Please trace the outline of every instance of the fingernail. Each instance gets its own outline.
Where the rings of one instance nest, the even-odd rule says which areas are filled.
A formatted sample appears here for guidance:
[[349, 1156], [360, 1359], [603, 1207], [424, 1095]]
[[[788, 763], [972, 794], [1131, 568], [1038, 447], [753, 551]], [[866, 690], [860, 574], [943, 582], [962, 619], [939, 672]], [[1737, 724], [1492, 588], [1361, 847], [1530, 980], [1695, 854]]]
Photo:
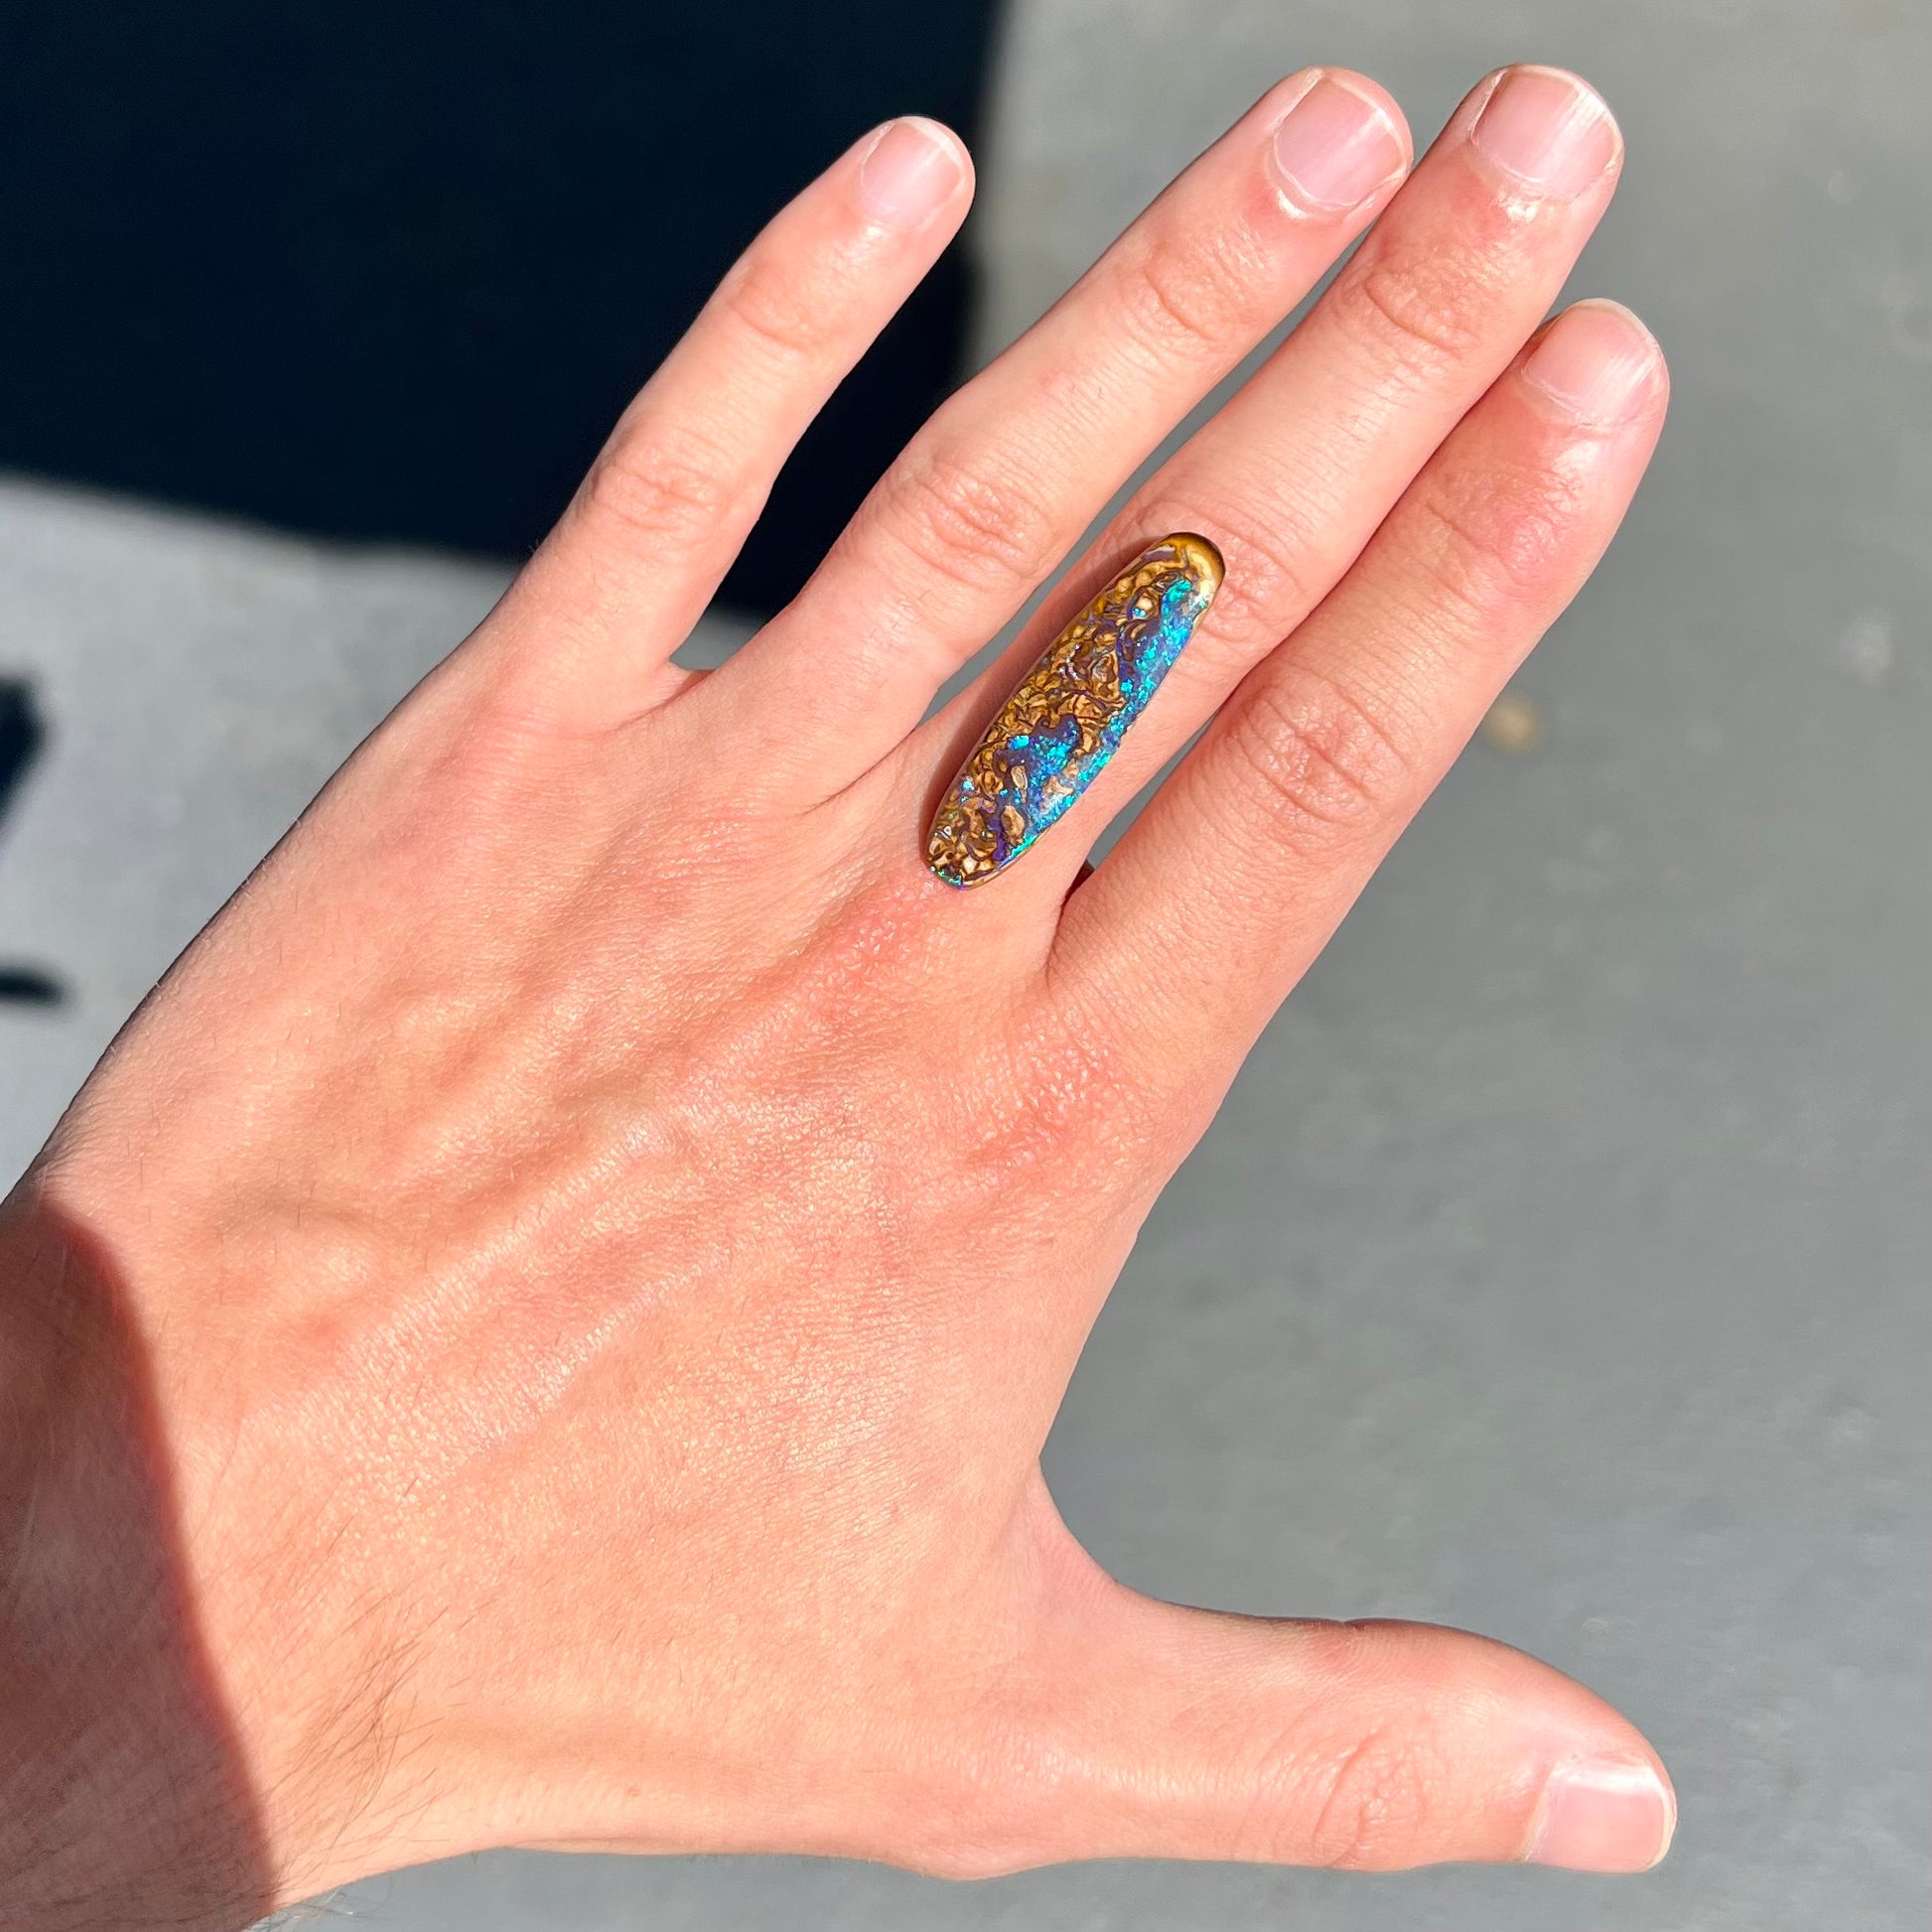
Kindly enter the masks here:
[[1591, 300], [1575, 305], [1549, 327], [1522, 367], [1523, 377], [1566, 419], [1579, 423], [1614, 424], [1629, 416], [1651, 382], [1661, 354], [1653, 336], [1633, 314], [1615, 302]]
[[940, 801], [928, 834], [925, 862], [939, 880], [957, 889], [985, 884], [1018, 858], [1072, 805], [1107, 763], [1180, 652], [1223, 581], [1223, 559], [1206, 538], [1179, 532], [1148, 548], [1091, 602], [1047, 647], [993, 720]]
[[1593, 185], [1615, 162], [1622, 143], [1615, 122], [1601, 98], [1576, 75], [1554, 69], [1522, 66], [1506, 72], [1480, 111], [1468, 138], [1474, 148], [1518, 187], [1540, 196], [1575, 197]]
[[872, 215], [895, 226], [908, 229], [918, 226], [957, 192], [963, 173], [956, 144], [938, 125], [919, 117], [905, 117], [887, 124], [861, 162], [858, 179], [859, 200]]
[[1302, 96], [1276, 131], [1273, 147], [1275, 163], [1287, 192], [1298, 205], [1312, 212], [1337, 212], [1356, 206], [1405, 165], [1406, 151], [1390, 118], [1379, 105], [1324, 74]]
[[1667, 1853], [1676, 1824], [1675, 1800], [1652, 1766], [1632, 1760], [1598, 1759], [1572, 1764], [1557, 1771], [1546, 1791], [1542, 1819], [1527, 1862], [1579, 1870], [1625, 1873], [1648, 1870]]

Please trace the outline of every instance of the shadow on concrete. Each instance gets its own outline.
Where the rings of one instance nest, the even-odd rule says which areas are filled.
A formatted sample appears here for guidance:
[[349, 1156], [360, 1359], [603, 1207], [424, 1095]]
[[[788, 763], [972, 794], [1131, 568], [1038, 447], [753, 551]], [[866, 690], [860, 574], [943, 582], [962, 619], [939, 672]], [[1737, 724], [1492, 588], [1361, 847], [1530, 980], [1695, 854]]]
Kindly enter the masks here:
[[[973, 139], [991, 41], [993, 0], [926, 8], [854, 0], [830, 10], [749, 0], [672, 8], [634, 1], [303, 0], [288, 7], [193, 0], [178, 7], [17, 10], [0, 65], [0, 232], [11, 273], [1, 324], [0, 464], [351, 539], [400, 540], [518, 555], [548, 527], [617, 413], [759, 223], [868, 126], [904, 110], [939, 116]], [[790, 595], [882, 466], [952, 381], [961, 344], [967, 274], [955, 246], [806, 440], [726, 593], [746, 610], [770, 610]]]
[[[24, 778], [43, 749], [46, 735], [30, 683], [22, 679], [0, 678], [0, 834]], [[0, 1005], [51, 1007], [63, 1004], [67, 992], [60, 981], [38, 967], [0, 960]]]

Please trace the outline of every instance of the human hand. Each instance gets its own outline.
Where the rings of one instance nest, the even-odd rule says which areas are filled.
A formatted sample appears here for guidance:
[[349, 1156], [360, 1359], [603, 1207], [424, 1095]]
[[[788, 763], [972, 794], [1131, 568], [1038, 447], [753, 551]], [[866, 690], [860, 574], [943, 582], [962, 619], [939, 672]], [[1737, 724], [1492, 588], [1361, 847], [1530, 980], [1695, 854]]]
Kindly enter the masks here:
[[[1208, 1122], [1248, 1046], [1612, 533], [1660, 429], [1667, 383], [1654, 344], [1622, 311], [1590, 304], [1529, 340], [1612, 193], [1621, 148], [1601, 103], [1565, 76], [1524, 69], [1479, 86], [1410, 182], [1400, 112], [1370, 81], [1331, 72], [1282, 82], [1186, 173], [1043, 321], [921, 430], [801, 594], [722, 670], [700, 678], [668, 662], [722, 578], [788, 447], [963, 218], [970, 169], [951, 136], [904, 122], [842, 158], [761, 235], [628, 412], [567, 514], [489, 619], [375, 734], [141, 1010], [6, 1209], [7, 1523], [15, 1584], [2, 1670], [13, 1721], [2, 1918], [224, 1925], [387, 1864], [500, 1844], [851, 1854], [960, 1875], [1089, 1856], [1231, 1858], [1384, 1866], [1466, 1858], [1641, 1869], [1669, 1841], [1669, 1786], [1639, 1733], [1585, 1690], [1519, 1653], [1455, 1631], [1237, 1618], [1148, 1601], [1100, 1573], [1057, 1519], [1037, 1456], [1086, 1334], [1152, 1201]], [[1065, 820], [981, 890], [955, 892], [922, 863], [934, 802], [1028, 663], [1149, 543], [1191, 530], [1219, 547], [1226, 578], [1154, 701]], [[1243, 358], [1384, 207], [1383, 219], [1298, 332], [1109, 523], [1005, 661], [929, 720], [931, 695], [1021, 606], [1179, 417]], [[1097, 873], [1082, 862], [1107, 820], [1207, 720], [1207, 731]]]

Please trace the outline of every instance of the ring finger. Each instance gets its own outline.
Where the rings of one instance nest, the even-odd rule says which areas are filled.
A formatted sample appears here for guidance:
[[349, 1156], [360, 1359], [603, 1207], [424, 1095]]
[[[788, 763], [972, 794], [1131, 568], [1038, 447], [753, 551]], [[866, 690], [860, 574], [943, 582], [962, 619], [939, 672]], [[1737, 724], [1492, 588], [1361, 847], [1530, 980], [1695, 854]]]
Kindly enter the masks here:
[[1612, 194], [1622, 145], [1606, 106], [1581, 79], [1549, 69], [1511, 69], [1471, 94], [1377, 227], [1305, 322], [1227, 406], [1151, 479], [1097, 541], [1013, 651], [910, 740], [899, 804], [909, 848], [919, 837], [918, 808], [1045, 639], [1150, 541], [1173, 531], [1200, 532], [1224, 555], [1226, 579], [1152, 705], [1070, 817], [1084, 830], [1056, 832], [996, 895], [974, 896], [990, 916], [1029, 918], [1060, 900], [1098, 831], [1258, 661], [1300, 622], [1337, 581], [1431, 455], [1514, 356], [1553, 302]]

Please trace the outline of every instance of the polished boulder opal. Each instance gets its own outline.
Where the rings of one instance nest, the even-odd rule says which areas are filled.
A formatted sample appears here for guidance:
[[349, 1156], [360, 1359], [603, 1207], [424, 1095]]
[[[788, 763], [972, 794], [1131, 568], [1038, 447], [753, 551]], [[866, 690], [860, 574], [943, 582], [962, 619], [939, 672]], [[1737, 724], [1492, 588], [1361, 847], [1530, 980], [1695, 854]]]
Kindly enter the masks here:
[[1080, 796], [1109, 760], [1183, 647], [1222, 582], [1223, 564], [1217, 548], [1200, 536], [1176, 533], [1147, 549], [1056, 637], [1003, 706], [940, 801], [928, 836], [926, 862], [938, 879], [959, 889], [985, 884], [1014, 861]]

